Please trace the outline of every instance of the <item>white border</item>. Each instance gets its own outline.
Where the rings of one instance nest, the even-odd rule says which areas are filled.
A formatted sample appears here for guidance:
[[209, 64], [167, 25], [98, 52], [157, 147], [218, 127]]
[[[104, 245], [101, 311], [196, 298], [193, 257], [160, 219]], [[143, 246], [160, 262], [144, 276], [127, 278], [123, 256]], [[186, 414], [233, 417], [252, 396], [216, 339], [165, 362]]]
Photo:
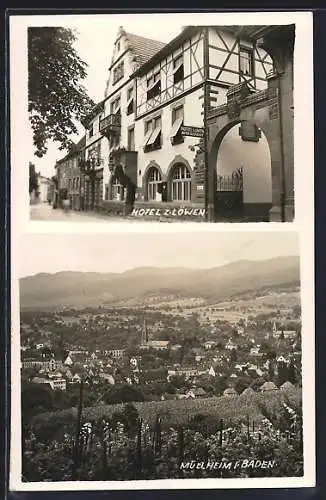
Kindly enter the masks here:
[[[294, 132], [295, 162], [296, 217], [294, 223], [224, 224], [208, 224], [190, 223], [186, 224], [134, 223], [80, 223], [29, 221], [28, 178], [27, 158], [24, 153], [28, 134], [27, 99], [27, 71], [26, 28], [30, 25], [72, 25], [77, 16], [14, 16], [10, 18], [11, 139], [12, 190], [11, 235], [12, 332], [11, 375], [12, 402], [11, 410], [12, 426], [11, 441], [10, 490], [18, 491], [106, 490], [175, 489], [278, 488], [315, 487], [315, 406], [314, 373], [314, 251], [313, 211], [314, 207], [313, 170], [313, 81], [312, 12], [267, 12], [263, 13], [203, 14], [155, 14], [137, 15], [137, 22], [143, 22], [146, 17], [152, 22], [155, 16], [167, 21], [170, 16], [180, 16], [180, 25], [193, 24], [199, 25], [246, 24], [296, 24], [296, 41], [294, 59], [294, 90], [295, 128]], [[18, 262], [22, 255], [20, 235], [28, 233], [126, 233], [137, 232], [194, 232], [225, 231], [297, 231], [300, 238], [301, 273], [302, 287], [302, 326], [304, 449], [304, 476], [300, 478], [213, 479], [188, 479], [96, 482], [91, 481], [67, 482], [23, 483], [20, 478], [21, 463], [20, 396], [20, 364]], [[108, 15], [81, 15], [86, 23], [93, 22]], [[127, 15], [117, 15], [117, 27]]]

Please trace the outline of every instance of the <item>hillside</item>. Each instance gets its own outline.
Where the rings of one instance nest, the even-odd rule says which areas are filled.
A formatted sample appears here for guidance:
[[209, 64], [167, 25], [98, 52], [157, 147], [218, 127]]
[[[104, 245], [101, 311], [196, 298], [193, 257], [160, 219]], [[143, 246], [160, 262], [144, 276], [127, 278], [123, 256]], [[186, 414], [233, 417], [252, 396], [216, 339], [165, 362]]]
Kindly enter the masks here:
[[74, 307], [107, 305], [134, 298], [147, 298], [154, 295], [159, 296], [177, 295], [181, 297], [197, 297], [217, 301], [225, 300], [229, 297], [260, 288], [286, 284], [299, 284], [300, 280], [299, 257], [280, 257], [262, 261], [240, 261], [219, 267], [208, 269], [164, 268], [147, 267], [134, 269], [120, 273], [62, 272], [54, 274], [41, 273], [34, 276], [24, 277], [20, 281], [21, 310], [40, 309], [54, 309], [60, 307]]

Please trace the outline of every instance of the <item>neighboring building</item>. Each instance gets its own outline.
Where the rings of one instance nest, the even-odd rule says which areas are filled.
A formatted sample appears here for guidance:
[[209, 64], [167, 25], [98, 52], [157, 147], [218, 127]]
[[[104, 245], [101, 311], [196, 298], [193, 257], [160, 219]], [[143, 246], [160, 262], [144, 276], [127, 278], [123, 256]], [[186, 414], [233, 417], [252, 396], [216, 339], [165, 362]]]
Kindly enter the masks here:
[[278, 339], [281, 337], [283, 337], [285, 339], [295, 339], [297, 335], [297, 332], [294, 330], [275, 330], [277, 331], [273, 331], [273, 337], [277, 339]]
[[268, 381], [264, 383], [263, 383], [261, 387], [260, 386], [260, 391], [263, 392], [275, 391], [279, 389], [278, 388], [272, 381]]
[[73, 365], [73, 361], [70, 356], [71, 355], [68, 355], [65, 360], [64, 363], [64, 365], [68, 366], [72, 366]]
[[37, 175], [38, 183], [38, 190], [39, 194], [38, 196], [38, 200], [40, 203], [44, 203], [48, 202], [50, 198], [49, 197], [50, 195], [53, 182], [52, 180], [44, 176], [43, 177], [40, 173]]
[[62, 365], [62, 362], [58, 360], [54, 360], [53, 358], [49, 360], [29, 359], [28, 358], [23, 360], [21, 364], [23, 369], [28, 369], [33, 368], [49, 370], [53, 371]]
[[125, 354], [125, 350], [123, 349], [115, 349], [111, 350], [108, 350], [107, 352], [108, 356], [110, 356], [117, 359], [121, 359]]
[[171, 341], [165, 340], [150, 340], [146, 322], [145, 320], [144, 323], [142, 330], [141, 341], [139, 348], [143, 350], [152, 349], [161, 350], [165, 350], [169, 348], [170, 342]]
[[231, 388], [226, 388], [223, 393], [223, 396], [230, 397], [234, 397], [238, 396], [238, 394], [236, 390], [234, 388], [230, 387]]
[[251, 387], [247, 387], [241, 394], [241, 396], [246, 396], [251, 397], [255, 395], [256, 394], [253, 388]]
[[84, 206], [84, 174], [81, 168], [81, 161], [84, 159], [86, 138], [84, 136], [77, 144], [73, 146], [67, 155], [63, 158], [57, 161], [55, 166], [58, 192], [58, 204], [60, 208], [62, 200], [69, 199], [70, 203], [70, 207], [74, 210], [83, 210]]
[[207, 341], [203, 344], [205, 349], [209, 350], [213, 348], [214, 346], [215, 348], [216, 342], [214, 341]]
[[194, 388], [188, 391], [186, 395], [186, 398], [203, 398], [207, 397], [207, 393], [206, 392], [203, 388], [199, 387], [200, 388]]
[[281, 386], [280, 389], [284, 391], [290, 391], [295, 390], [295, 386], [289, 381], [284, 382]]
[[64, 378], [60, 377], [55, 377], [51, 378], [47, 377], [33, 377], [32, 382], [40, 384], [45, 384], [50, 386], [52, 390], [66, 390], [66, 381]]
[[105, 381], [111, 385], [114, 385], [115, 383], [114, 377], [110, 374], [105, 373], [101, 373], [99, 376], [101, 379]]
[[53, 180], [41, 175], [41, 174], [36, 172], [35, 165], [30, 162], [29, 165], [29, 185], [30, 199], [30, 203], [43, 203], [47, 202], [52, 199], [50, 195], [53, 195], [53, 191], [54, 185]]

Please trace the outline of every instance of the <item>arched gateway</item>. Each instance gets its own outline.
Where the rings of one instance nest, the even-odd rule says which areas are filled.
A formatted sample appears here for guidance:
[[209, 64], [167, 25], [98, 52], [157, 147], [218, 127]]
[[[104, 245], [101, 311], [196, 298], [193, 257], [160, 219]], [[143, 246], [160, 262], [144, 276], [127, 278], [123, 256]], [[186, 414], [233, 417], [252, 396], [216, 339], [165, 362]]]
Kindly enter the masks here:
[[[274, 64], [274, 69], [267, 77], [268, 89], [252, 93], [245, 82], [240, 83], [229, 88], [227, 94], [227, 103], [208, 110], [207, 115], [208, 136], [207, 143], [207, 198], [208, 220], [216, 220], [223, 219], [225, 207], [229, 209], [227, 216], [232, 217], [233, 210], [235, 217], [241, 217], [246, 220], [292, 221], [294, 217], [294, 162], [293, 139], [293, 67], [294, 27], [285, 26], [258, 41], [271, 56]], [[271, 185], [272, 191], [270, 199], [256, 203], [246, 203], [243, 199], [243, 184], [240, 178], [244, 175], [241, 164], [230, 177], [227, 182], [223, 182], [216, 166], [221, 143], [226, 135], [235, 125], [239, 125], [239, 134], [244, 141], [258, 142], [261, 132], [266, 138], [269, 146], [271, 169]], [[259, 181], [256, 188], [259, 189]]]

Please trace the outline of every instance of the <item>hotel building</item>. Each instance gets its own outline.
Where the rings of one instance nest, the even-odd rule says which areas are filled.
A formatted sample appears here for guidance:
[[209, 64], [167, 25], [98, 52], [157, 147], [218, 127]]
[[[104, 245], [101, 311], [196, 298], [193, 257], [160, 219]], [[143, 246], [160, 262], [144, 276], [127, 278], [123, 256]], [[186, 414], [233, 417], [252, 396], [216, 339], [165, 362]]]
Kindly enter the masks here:
[[120, 28], [114, 46], [104, 98], [83, 121], [86, 131], [85, 158], [83, 162], [85, 201], [85, 209], [96, 209], [111, 213], [127, 215], [141, 209], [154, 208], [164, 212], [173, 210], [198, 208], [208, 221], [231, 220], [292, 220], [294, 213], [293, 170], [293, 70], [294, 26], [187, 26], [170, 42], [166, 44], [129, 33]]

